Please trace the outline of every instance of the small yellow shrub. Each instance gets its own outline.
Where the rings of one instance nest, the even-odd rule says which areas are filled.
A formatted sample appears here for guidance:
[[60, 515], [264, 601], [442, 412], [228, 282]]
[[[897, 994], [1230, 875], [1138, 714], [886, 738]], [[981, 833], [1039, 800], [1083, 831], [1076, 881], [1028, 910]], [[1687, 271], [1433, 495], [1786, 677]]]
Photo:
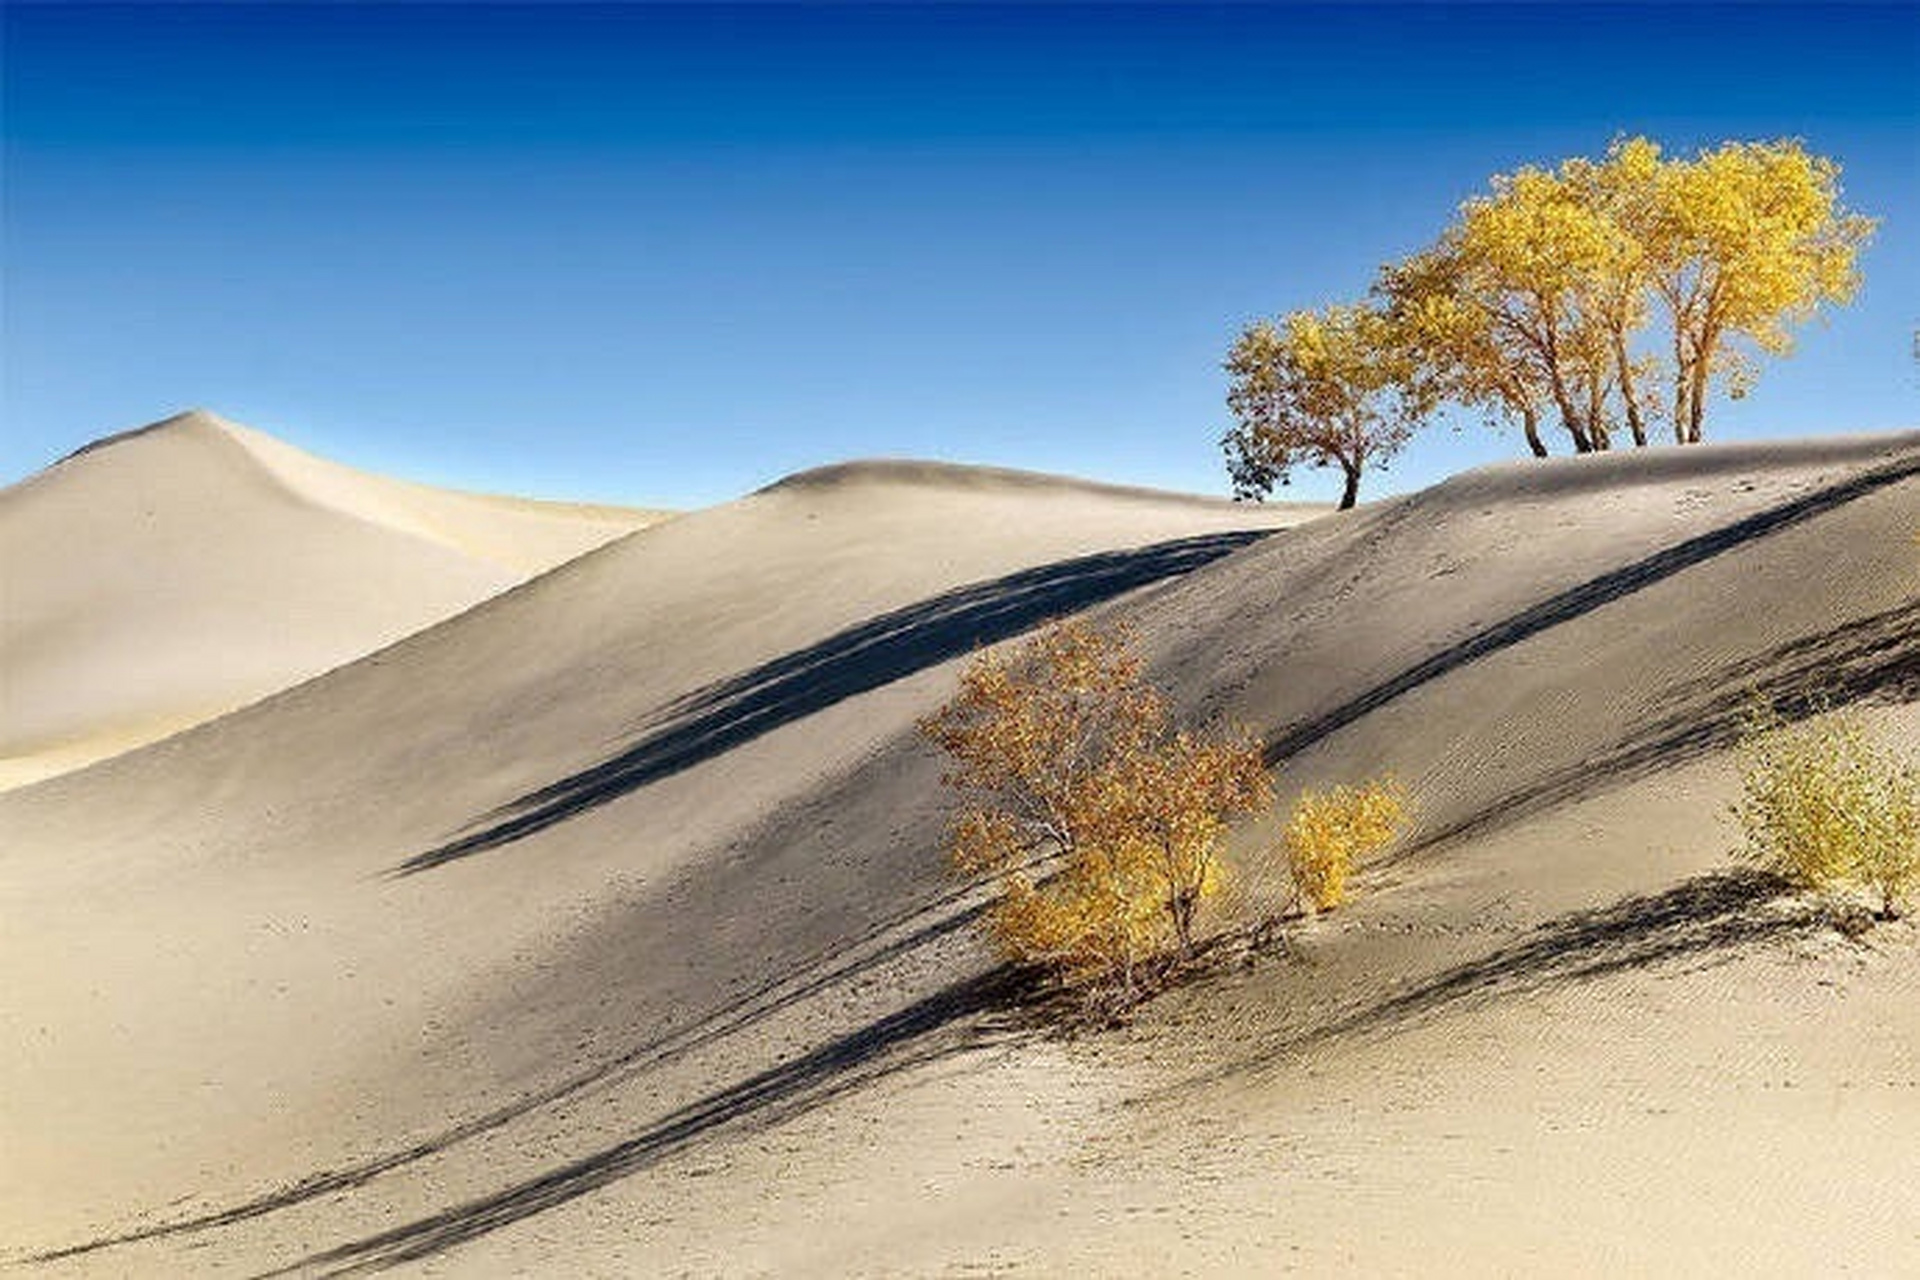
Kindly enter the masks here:
[[1784, 724], [1769, 710], [1751, 715], [1741, 741], [1742, 796], [1732, 807], [1745, 832], [1744, 859], [1804, 887], [1822, 890], [1849, 880], [1879, 894], [1882, 918], [1890, 918], [1920, 880], [1920, 771], [1871, 739], [1864, 721], [1856, 714], [1830, 712], [1793, 727]]
[[1330, 910], [1345, 900], [1347, 881], [1354, 863], [1387, 847], [1400, 832], [1406, 817], [1406, 801], [1400, 788], [1389, 779], [1370, 782], [1357, 787], [1339, 786], [1326, 791], [1305, 791], [1295, 803], [1282, 833], [1282, 849], [1299, 896], [1317, 911]]

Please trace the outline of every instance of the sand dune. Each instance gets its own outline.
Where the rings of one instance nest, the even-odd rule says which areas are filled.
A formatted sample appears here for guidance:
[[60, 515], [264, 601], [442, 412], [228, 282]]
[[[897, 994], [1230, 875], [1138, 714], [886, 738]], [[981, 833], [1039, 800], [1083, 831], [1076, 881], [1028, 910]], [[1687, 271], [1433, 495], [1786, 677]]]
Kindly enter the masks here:
[[309, 455], [262, 433], [197, 410], [94, 444], [0, 494], [0, 567], [7, 609], [0, 641], [0, 787], [32, 781], [167, 735], [358, 657], [656, 518], [648, 513], [456, 493], [358, 472]]
[[[317, 1274], [430, 1260], [451, 1272], [918, 1274], [1000, 1267], [1051, 1273], [1747, 1270], [1805, 1273], [1920, 1263], [1910, 1137], [1920, 1126], [1920, 946], [1898, 925], [1863, 949], [1725, 870], [1729, 737], [1746, 697], [1867, 699], [1884, 730], [1919, 746], [1920, 435], [1650, 453], [1487, 468], [1418, 494], [1268, 534], [1302, 514], [933, 465], [863, 464], [812, 473], [600, 549], [374, 656], [169, 740], [2, 798], [7, 983], [3, 1232], [23, 1253], [94, 1245], [41, 1266], [49, 1274], [290, 1267]], [[1009, 1018], [938, 855], [940, 765], [912, 734], [971, 649], [1078, 608], [1129, 622], [1188, 715], [1246, 721], [1271, 742], [1283, 789], [1386, 769], [1409, 781], [1420, 813], [1412, 848], [1366, 877], [1354, 908], [1295, 930], [1291, 949], [1163, 998], [1126, 1031], [1060, 1042]], [[1237, 911], [1273, 902], [1256, 829], [1242, 840]]]

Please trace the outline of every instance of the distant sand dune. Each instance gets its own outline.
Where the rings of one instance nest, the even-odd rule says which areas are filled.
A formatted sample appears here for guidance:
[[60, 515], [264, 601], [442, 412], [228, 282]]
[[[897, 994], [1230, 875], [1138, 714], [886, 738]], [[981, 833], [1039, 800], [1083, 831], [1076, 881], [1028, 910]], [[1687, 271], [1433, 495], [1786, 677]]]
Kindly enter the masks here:
[[[1330, 518], [937, 464], [865, 463], [813, 472], [599, 549], [389, 648], [214, 722], [0, 799], [0, 964], [10, 995], [0, 1006], [1, 1233], [52, 1275], [238, 1269], [323, 1275], [428, 1262], [450, 1273], [1109, 1274], [1750, 1272], [1905, 1271], [1920, 1263], [1911, 1135], [1920, 1129], [1920, 939], [1895, 925], [1864, 948], [1727, 866], [1728, 741], [1751, 690], [1802, 709], [1822, 694], [1864, 704], [1879, 730], [1920, 751], [1920, 434], [1503, 465]], [[1011, 639], [1063, 609], [1128, 623], [1186, 717], [1248, 723], [1271, 744], [1283, 799], [1304, 786], [1394, 771], [1418, 806], [1411, 848], [1363, 874], [1350, 908], [1292, 928], [1289, 950], [1168, 995], [1124, 1031], [1060, 1042], [1022, 1024], [971, 927], [978, 902], [941, 871], [941, 763], [913, 733], [976, 644]], [[1285, 895], [1260, 852], [1272, 825], [1241, 838], [1229, 918], [1250, 919]]]
[[6, 605], [0, 638], [0, 787], [32, 781], [167, 735], [371, 651], [656, 518], [648, 513], [455, 493], [355, 471], [306, 454], [259, 432], [195, 411], [94, 444], [0, 494], [0, 582]]

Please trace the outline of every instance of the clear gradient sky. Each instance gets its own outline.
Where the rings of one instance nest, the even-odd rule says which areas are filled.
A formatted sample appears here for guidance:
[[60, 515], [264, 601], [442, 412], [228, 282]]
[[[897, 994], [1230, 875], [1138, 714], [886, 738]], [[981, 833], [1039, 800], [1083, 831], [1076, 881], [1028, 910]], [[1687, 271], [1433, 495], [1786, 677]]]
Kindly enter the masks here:
[[[1379, 263], [1423, 245], [1494, 171], [1601, 150], [1617, 131], [1647, 132], [1676, 150], [1737, 138], [1797, 137], [1842, 163], [1848, 203], [1883, 219], [1856, 303], [1804, 332], [1799, 355], [1769, 365], [1750, 400], [1714, 407], [1711, 438], [1757, 438], [1920, 424], [1920, 8], [1881, 6], [1149, 8], [224, 5], [8, 5], [4, 8], [4, 370], [0, 383], [0, 481], [18, 479], [89, 439], [199, 404], [349, 464], [461, 487], [683, 507], [725, 499], [797, 468], [857, 456], [930, 456], [1225, 493], [1221, 356], [1239, 326], [1260, 315], [1359, 296]], [[1363, 497], [1417, 486], [1522, 446], [1481, 429], [1430, 432]], [[1338, 486], [1317, 472], [1282, 496], [1331, 498]]]

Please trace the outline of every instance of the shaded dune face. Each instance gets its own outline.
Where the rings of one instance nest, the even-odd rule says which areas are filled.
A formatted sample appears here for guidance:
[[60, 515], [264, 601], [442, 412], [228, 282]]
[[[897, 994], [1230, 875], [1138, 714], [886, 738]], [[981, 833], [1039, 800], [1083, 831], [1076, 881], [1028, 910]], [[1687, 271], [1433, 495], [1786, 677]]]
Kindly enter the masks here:
[[[1691, 879], [1718, 851], [1693, 815], [1657, 827], [1660, 788], [1714, 766], [1755, 690], [1791, 712], [1827, 696], [1901, 710], [1920, 688], [1914, 528], [1920, 527], [1920, 438], [1673, 451], [1485, 469], [1414, 495], [1293, 527], [1299, 514], [924, 465], [860, 465], [814, 473], [601, 549], [355, 665], [100, 767], [4, 798], [8, 968], [44, 976], [6, 1010], [8, 1145], [31, 1156], [5, 1197], [25, 1215], [6, 1233], [78, 1270], [177, 1266], [183, 1258], [327, 1273], [439, 1257], [481, 1270], [539, 1258], [581, 1229], [601, 1263], [647, 1245], [725, 1271], [730, 1246], [640, 1225], [663, 1195], [703, 1222], [679, 1188], [694, 1164], [717, 1204], [769, 1169], [743, 1152], [761, 1139], [854, 1116], [907, 1081], [936, 1080], [996, 1143], [1047, 1145], [983, 1080], [1001, 1080], [1070, 1116], [1111, 1081], [1056, 1056], [1003, 1014], [1006, 980], [973, 939], [978, 900], [942, 874], [940, 764], [913, 733], [971, 651], [1070, 611], [1128, 625], [1186, 716], [1260, 731], [1287, 796], [1300, 787], [1391, 770], [1410, 785], [1418, 822], [1379, 899], [1434, 929], [1338, 941], [1200, 1038], [1212, 1079], [1255, 1079], [1300, 1055], [1470, 1005], [1489, 986], [1529, 990], [1772, 937], [1749, 884]], [[1270, 830], [1242, 833], [1237, 910], [1255, 915], [1284, 896], [1256, 856]], [[1627, 824], [1596, 846], [1536, 836], [1590, 811]], [[1497, 924], [1538, 935], [1459, 951], [1497, 893]], [[860, 1130], [904, 1162], [914, 1135]], [[857, 1180], [851, 1194], [888, 1202], [891, 1188]], [[609, 1212], [633, 1239], [592, 1233]]]
[[0, 494], [0, 563], [7, 605], [0, 642], [5, 704], [0, 720], [0, 785], [15, 785], [64, 771], [161, 737], [365, 654], [656, 518], [644, 512], [538, 503], [435, 490], [338, 466], [198, 410], [94, 444]]

